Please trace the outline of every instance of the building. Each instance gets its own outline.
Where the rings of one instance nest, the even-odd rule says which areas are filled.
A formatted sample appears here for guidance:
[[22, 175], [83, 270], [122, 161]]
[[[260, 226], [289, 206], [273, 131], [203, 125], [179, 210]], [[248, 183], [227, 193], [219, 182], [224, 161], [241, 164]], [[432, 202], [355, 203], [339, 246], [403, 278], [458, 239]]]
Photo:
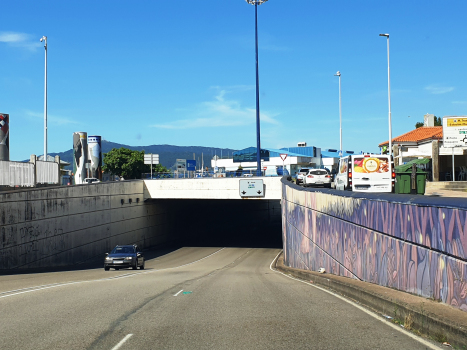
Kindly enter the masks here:
[[[285, 174], [289, 174], [293, 175], [298, 172], [301, 167], [313, 167], [318, 168], [322, 167], [321, 152], [320, 148], [310, 146], [306, 146], [306, 143], [299, 143], [304, 146], [277, 149], [267, 148], [261, 148], [261, 166], [265, 176], [274, 176], [284, 174], [283, 167], [285, 167]], [[250, 147], [233, 153], [233, 158], [225, 159], [220, 159], [217, 157], [211, 160], [211, 165], [215, 172], [227, 174], [231, 172], [235, 172], [240, 169], [244, 172], [255, 173], [257, 168], [257, 151], [256, 147]]]
[[[434, 126], [432, 120], [433, 115], [426, 115], [425, 118], [424, 126], [418, 128], [396, 137], [392, 139], [394, 160], [396, 166], [415, 159], [430, 158], [431, 162], [426, 165], [425, 169], [428, 173], [428, 179], [434, 181], [453, 181], [452, 166], [452, 159], [454, 153], [455, 175], [455, 180], [461, 179], [466, 180], [463, 167], [467, 167], [467, 147], [463, 147], [447, 148], [443, 146], [443, 126]], [[378, 145], [382, 148], [387, 147], [389, 142], [385, 141]]]

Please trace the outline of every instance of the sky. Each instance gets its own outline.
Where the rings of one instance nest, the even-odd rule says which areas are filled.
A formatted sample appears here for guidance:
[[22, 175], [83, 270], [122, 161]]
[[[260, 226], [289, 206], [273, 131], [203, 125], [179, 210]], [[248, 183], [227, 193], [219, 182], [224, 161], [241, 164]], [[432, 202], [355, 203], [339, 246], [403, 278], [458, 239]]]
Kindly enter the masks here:
[[[31, 154], [42, 155], [44, 146], [44, 46], [39, 40], [43, 35], [48, 37], [48, 154], [72, 149], [72, 132], [83, 131], [110, 141], [135, 146], [162, 144], [240, 149], [256, 145], [255, 44], [255, 8], [243, 0], [111, 1], [21, 1], [3, 1], [0, 7], [0, 112], [10, 114], [10, 160], [26, 160]], [[438, 116], [467, 115], [465, 20], [467, 1], [405, 1], [270, 0], [258, 7], [261, 146], [267, 148], [293, 147], [302, 141], [322, 149], [339, 149], [339, 83], [335, 73], [341, 71], [343, 150], [378, 152], [378, 144], [389, 139], [387, 39], [379, 33], [390, 33], [390, 48], [392, 131], [393, 138], [409, 131], [428, 113]]]

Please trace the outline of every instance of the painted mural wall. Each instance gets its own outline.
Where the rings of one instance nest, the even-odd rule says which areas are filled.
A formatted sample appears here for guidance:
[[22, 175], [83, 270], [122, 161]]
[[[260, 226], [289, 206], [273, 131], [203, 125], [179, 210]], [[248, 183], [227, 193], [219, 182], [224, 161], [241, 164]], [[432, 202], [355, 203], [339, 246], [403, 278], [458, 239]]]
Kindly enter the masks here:
[[89, 177], [98, 178], [96, 179], [102, 180], [102, 165], [101, 136], [88, 136], [88, 146], [89, 154], [88, 158], [90, 161]]
[[329, 273], [361, 280], [435, 299], [467, 312], [467, 212], [466, 203], [457, 206], [443, 199], [434, 199], [436, 203], [429, 203], [429, 198], [425, 197], [418, 203], [411, 201], [408, 195], [388, 195], [384, 198], [362, 198], [361, 194], [351, 194], [329, 190], [320, 192], [312, 190], [305, 190], [283, 179], [282, 206], [282, 226], [284, 250], [284, 262], [290, 267], [316, 271], [323, 266]]
[[88, 162], [87, 132], [73, 132], [73, 162], [74, 184], [83, 184], [86, 177], [87, 172], [86, 165]]
[[9, 114], [6, 114], [0, 113], [0, 160], [5, 161], [9, 161]]

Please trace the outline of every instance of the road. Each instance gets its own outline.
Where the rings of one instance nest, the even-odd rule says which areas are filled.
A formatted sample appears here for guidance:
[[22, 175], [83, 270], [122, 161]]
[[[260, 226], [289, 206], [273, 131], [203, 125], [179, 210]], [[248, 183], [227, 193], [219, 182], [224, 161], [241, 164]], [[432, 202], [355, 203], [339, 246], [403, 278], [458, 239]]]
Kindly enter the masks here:
[[105, 272], [104, 268], [76, 271], [0, 276], [0, 349], [241, 349], [426, 349], [427, 345], [390, 326], [386, 320], [376, 318], [335, 296], [304, 283], [289, 278], [270, 269], [270, 264], [281, 250], [275, 249], [224, 248], [194, 248], [186, 247], [146, 261], [146, 270], [122, 270]]

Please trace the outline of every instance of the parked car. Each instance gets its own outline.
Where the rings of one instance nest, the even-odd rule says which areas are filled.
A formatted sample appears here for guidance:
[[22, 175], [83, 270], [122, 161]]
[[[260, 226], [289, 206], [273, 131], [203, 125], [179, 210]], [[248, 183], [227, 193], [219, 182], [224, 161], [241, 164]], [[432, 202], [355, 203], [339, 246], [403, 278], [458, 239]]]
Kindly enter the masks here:
[[105, 272], [112, 268], [118, 270], [121, 268], [128, 268], [130, 267], [135, 270], [139, 267], [142, 271], [145, 267], [145, 263], [144, 256], [142, 252], [137, 245], [117, 245], [111, 252], [106, 254], [104, 265]]
[[304, 178], [304, 186], [321, 185], [327, 187], [331, 187], [332, 178], [330, 174], [327, 170], [323, 169], [313, 169], [308, 171], [308, 172]]
[[85, 184], [98, 183], [102, 182], [99, 179], [95, 178], [85, 178], [83, 182]]
[[304, 178], [308, 173], [311, 170], [308, 168], [301, 168], [297, 174], [296, 175], [296, 184], [303, 184], [304, 182]]

